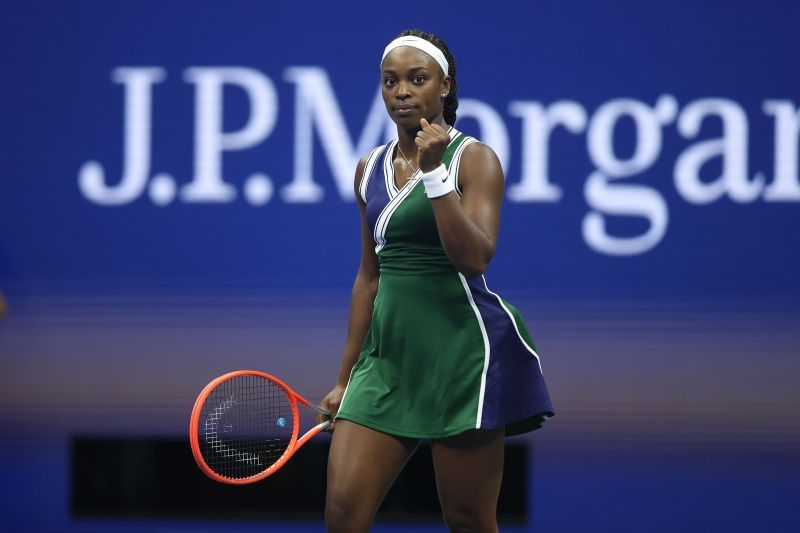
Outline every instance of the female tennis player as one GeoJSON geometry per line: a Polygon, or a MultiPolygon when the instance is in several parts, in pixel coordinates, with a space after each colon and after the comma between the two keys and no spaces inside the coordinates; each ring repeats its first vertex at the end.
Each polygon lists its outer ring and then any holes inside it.
{"type": "Polygon", "coordinates": [[[328,483],[325,515],[328,532],[367,532],[387,491],[421,439],[430,439],[438,491],[445,521],[452,531],[497,531],[496,510],[503,469],[504,437],[536,429],[553,413],[534,344],[516,309],[490,290],[483,275],[495,251],[505,178],[493,150],[453,128],[458,104],[455,61],[446,44],[436,36],[410,29],[386,46],[380,65],[382,93],[387,111],[397,127],[397,139],[368,153],[357,165],[354,188],[361,215],[361,262],[353,287],[346,347],[336,386],[320,404],[336,415],[328,466],[328,483]]]}

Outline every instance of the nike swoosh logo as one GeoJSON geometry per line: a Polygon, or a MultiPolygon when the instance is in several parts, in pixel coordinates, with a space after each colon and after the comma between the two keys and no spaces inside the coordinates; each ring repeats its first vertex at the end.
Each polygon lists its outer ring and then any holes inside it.
{"type": "Polygon", "coordinates": [[[448,174],[447,176],[445,176],[442,180],[443,183],[446,182],[449,176],[448,174]]]}

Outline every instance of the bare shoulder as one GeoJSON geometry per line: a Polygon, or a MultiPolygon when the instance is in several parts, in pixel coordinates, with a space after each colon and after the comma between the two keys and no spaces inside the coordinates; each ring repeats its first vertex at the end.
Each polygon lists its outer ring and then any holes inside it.
{"type": "Polygon", "coordinates": [[[464,150],[462,158],[462,162],[470,166],[475,165],[496,166],[496,168],[502,172],[500,165],[499,159],[493,149],[480,141],[470,143],[464,150]]]}
{"type": "Polygon", "coordinates": [[[354,175],[356,189],[360,182],[367,162],[372,152],[371,151],[364,155],[359,161],[356,167],[355,176],[354,175]]]}
{"type": "Polygon", "coordinates": [[[462,189],[468,188],[471,185],[481,183],[481,186],[498,187],[502,189],[504,180],[503,171],[499,159],[493,149],[481,142],[473,142],[467,146],[464,150],[459,168],[459,179],[462,189]]]}

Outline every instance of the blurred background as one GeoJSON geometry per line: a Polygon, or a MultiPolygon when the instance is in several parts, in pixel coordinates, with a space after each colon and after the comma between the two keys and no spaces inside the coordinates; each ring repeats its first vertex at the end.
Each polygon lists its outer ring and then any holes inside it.
{"type": "MultiPolygon", "coordinates": [[[[457,127],[495,148],[507,174],[499,249],[487,275],[490,287],[519,308],[534,335],[557,415],[540,430],[512,441],[504,494],[521,496],[522,505],[502,528],[509,531],[787,531],[794,528],[800,475],[800,232],[798,2],[584,1],[493,3],[138,2],[32,2],[0,5],[1,111],[0,173],[0,516],[7,531],[321,531],[325,439],[306,455],[323,459],[306,473],[281,473],[307,492],[306,506],[290,513],[270,495],[270,479],[237,508],[238,493],[224,492],[234,504],[213,507],[208,496],[218,489],[193,467],[186,436],[191,405],[208,380],[231,369],[252,368],[276,374],[315,402],[333,386],[345,336],[349,293],[358,263],[358,215],[352,192],[353,168],[363,153],[395,136],[379,97],[378,61],[385,44],[406,27],[440,34],[456,57],[460,103],[457,127]]],[[[375,531],[444,531],[434,509],[412,525],[394,519],[415,512],[411,496],[395,515],[381,515],[375,531]]]]}

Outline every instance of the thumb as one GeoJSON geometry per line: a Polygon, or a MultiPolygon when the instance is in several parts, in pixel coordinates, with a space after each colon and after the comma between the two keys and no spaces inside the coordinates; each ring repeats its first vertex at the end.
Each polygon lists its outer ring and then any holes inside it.
{"type": "Polygon", "coordinates": [[[424,129],[430,126],[430,124],[425,118],[421,118],[420,120],[420,124],[423,129],[424,129]]]}

